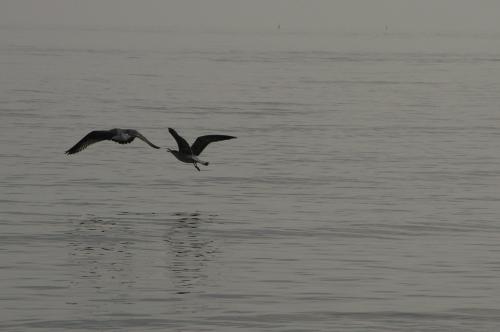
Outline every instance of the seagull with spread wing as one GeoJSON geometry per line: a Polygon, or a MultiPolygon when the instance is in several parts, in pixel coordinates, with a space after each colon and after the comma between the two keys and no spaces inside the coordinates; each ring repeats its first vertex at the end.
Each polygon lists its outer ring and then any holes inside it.
{"type": "Polygon", "coordinates": [[[138,138],[145,142],[152,147],[156,149],[160,149],[160,147],[153,144],[149,140],[136,130],[132,129],[125,129],[116,128],[109,130],[100,130],[92,131],[85,136],[77,143],[64,153],[69,154],[74,154],[79,152],[86,148],[90,145],[96,143],[107,140],[111,140],[120,144],[127,144],[132,142],[136,138],[138,138]]]}
{"type": "Polygon", "coordinates": [[[197,170],[200,171],[200,168],[196,165],[199,163],[203,165],[208,166],[209,162],[204,161],[198,158],[198,157],[208,144],[214,142],[232,139],[237,137],[226,135],[207,135],[198,137],[190,147],[185,139],[178,134],[173,128],[167,128],[176,141],[178,145],[178,151],[167,148],[168,152],[172,153],[179,161],[186,163],[192,163],[197,170]]]}

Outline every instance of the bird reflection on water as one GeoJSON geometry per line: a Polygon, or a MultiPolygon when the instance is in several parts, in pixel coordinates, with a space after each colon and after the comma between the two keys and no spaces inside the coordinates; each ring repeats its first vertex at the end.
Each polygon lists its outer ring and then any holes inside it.
{"type": "Polygon", "coordinates": [[[67,233],[70,239],[68,243],[69,251],[67,267],[71,276],[70,286],[80,289],[107,289],[107,301],[113,301],[113,298],[130,299],[135,288],[149,287],[156,298],[169,298],[193,292],[196,287],[204,285],[208,277],[207,266],[214,260],[217,250],[213,238],[207,230],[206,225],[212,223],[216,216],[203,214],[199,212],[177,212],[168,216],[152,213],[147,214],[141,213],[137,214],[124,212],[113,217],[103,218],[89,214],[74,222],[72,230],[67,233]],[[115,295],[109,296],[110,291],[115,295]]]}
{"type": "Polygon", "coordinates": [[[205,269],[208,263],[213,260],[217,250],[213,240],[206,236],[201,228],[203,224],[211,222],[212,215],[205,219],[199,212],[190,213],[181,212],[174,213],[175,221],[170,229],[165,233],[164,241],[169,248],[166,265],[177,290],[177,294],[181,294],[190,293],[195,286],[202,284],[208,278],[205,269]]]}
{"type": "Polygon", "coordinates": [[[133,258],[132,247],[136,241],[130,232],[131,228],[129,225],[120,225],[118,220],[101,218],[91,215],[89,215],[76,223],[73,230],[67,233],[70,238],[69,245],[70,249],[69,256],[69,265],[73,267],[72,272],[74,276],[72,283],[77,284],[84,284],[88,287],[97,288],[97,289],[105,287],[107,282],[112,281],[114,283],[118,282],[122,285],[131,285],[135,281],[131,277],[131,267],[133,258]]]}

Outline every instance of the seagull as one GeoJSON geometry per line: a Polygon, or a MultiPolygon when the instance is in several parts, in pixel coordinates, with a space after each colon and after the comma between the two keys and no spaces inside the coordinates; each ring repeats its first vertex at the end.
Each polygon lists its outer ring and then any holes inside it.
{"type": "Polygon", "coordinates": [[[79,152],[86,148],[90,145],[102,141],[107,140],[111,140],[120,144],[127,144],[132,142],[135,138],[139,138],[155,149],[160,149],[160,147],[153,144],[145,137],[136,130],[132,129],[125,129],[116,128],[108,130],[98,130],[92,131],[85,136],[77,143],[64,153],[69,154],[74,154],[79,152]]]}
{"type": "Polygon", "coordinates": [[[198,137],[195,141],[190,147],[186,140],[182,137],[172,128],[167,128],[176,141],[177,142],[179,151],[167,148],[167,151],[171,153],[180,161],[186,163],[192,163],[197,170],[200,171],[200,168],[196,165],[199,163],[203,165],[208,166],[210,163],[199,159],[198,157],[205,148],[209,144],[213,142],[227,140],[236,138],[237,137],[226,135],[207,135],[198,137]]]}

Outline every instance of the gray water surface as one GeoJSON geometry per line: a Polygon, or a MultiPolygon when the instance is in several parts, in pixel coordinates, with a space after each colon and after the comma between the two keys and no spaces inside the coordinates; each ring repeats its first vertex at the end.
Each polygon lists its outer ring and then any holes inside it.
{"type": "Polygon", "coordinates": [[[496,36],[384,34],[314,34],[277,31],[248,33],[113,29],[35,29],[0,27],[0,154],[1,158],[0,235],[0,330],[6,331],[493,331],[500,328],[500,189],[500,47],[496,36]],[[71,157],[63,153],[92,129],[135,128],[161,147],[176,147],[166,127],[174,127],[191,143],[198,135],[216,133],[235,135],[239,139],[211,144],[202,156],[212,163],[199,172],[162,150],[154,150],[139,140],[125,147],[111,142],[98,143],[71,157]]]}

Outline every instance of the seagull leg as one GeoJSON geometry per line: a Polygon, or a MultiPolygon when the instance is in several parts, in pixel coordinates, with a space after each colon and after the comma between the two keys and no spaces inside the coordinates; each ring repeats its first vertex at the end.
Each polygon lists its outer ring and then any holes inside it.
{"type": "Polygon", "coordinates": [[[195,162],[194,164],[193,162],[194,167],[199,171],[200,171],[200,169],[195,162]]]}

